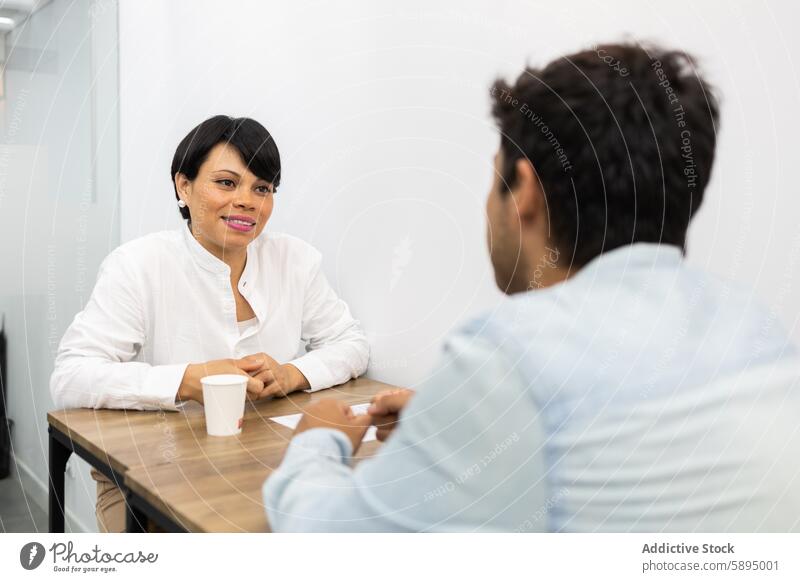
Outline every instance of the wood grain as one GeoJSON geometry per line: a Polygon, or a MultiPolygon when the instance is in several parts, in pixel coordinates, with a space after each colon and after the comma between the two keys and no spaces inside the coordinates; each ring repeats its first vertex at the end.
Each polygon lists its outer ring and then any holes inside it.
{"type": "MultiPolygon", "coordinates": [[[[279,466],[286,448],[285,440],[281,438],[258,450],[252,451],[237,450],[228,454],[212,457],[178,460],[173,465],[141,466],[130,469],[126,475],[126,484],[133,491],[190,532],[265,532],[269,530],[261,493],[264,482],[271,472],[279,466]]],[[[356,458],[362,459],[375,453],[381,446],[376,440],[362,445],[356,458]]],[[[280,427],[288,433],[289,429],[280,427]]]]}
{"type": "MultiPolygon", "coordinates": [[[[367,402],[378,392],[397,387],[366,378],[360,378],[333,388],[313,393],[296,393],[284,398],[246,404],[242,434],[231,437],[211,437],[206,434],[203,407],[191,401],[178,412],[72,409],[48,413],[49,423],[126,477],[126,484],[150,503],[192,531],[268,531],[260,490],[268,474],[279,464],[292,433],[290,429],[269,420],[270,417],[301,412],[304,406],[323,398],[335,398],[353,404],[367,402]]],[[[358,456],[373,454],[379,445],[375,442],[365,444],[358,456]]]]}

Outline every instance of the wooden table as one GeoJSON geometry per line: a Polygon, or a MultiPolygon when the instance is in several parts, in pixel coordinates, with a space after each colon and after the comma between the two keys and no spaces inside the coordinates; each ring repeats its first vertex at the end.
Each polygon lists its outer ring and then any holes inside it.
{"type": "MultiPolygon", "coordinates": [[[[268,527],[261,497],[261,486],[271,471],[279,465],[292,431],[268,418],[300,412],[305,405],[323,398],[335,398],[353,404],[368,402],[375,393],[396,387],[366,378],[360,378],[333,388],[313,393],[296,393],[284,398],[247,404],[242,434],[232,437],[211,437],[206,434],[203,406],[193,402],[187,404],[178,412],[75,409],[48,413],[50,458],[49,526],[51,532],[64,532],[64,473],[69,456],[74,452],[121,487],[127,498],[127,531],[143,531],[150,520],[167,531],[267,531],[268,527]]],[[[373,442],[364,444],[358,456],[373,454],[379,444],[373,442]]]]}

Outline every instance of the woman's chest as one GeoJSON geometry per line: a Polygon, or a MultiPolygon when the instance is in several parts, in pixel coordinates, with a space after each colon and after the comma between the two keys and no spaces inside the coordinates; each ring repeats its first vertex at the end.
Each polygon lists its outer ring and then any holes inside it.
{"type": "Polygon", "coordinates": [[[256,317],[256,313],[248,300],[236,288],[232,287],[232,291],[234,298],[236,309],[236,317],[238,322],[247,321],[256,317]]]}
{"type": "Polygon", "coordinates": [[[279,361],[291,359],[296,355],[300,341],[303,317],[302,298],[294,295],[277,281],[248,281],[248,289],[234,289],[228,277],[199,277],[188,275],[175,278],[174,284],[155,293],[156,300],[150,305],[147,326],[145,347],[149,353],[149,360],[155,364],[205,361],[224,358],[237,358],[264,351],[279,361]],[[254,318],[257,323],[241,332],[239,322],[254,318]]]}

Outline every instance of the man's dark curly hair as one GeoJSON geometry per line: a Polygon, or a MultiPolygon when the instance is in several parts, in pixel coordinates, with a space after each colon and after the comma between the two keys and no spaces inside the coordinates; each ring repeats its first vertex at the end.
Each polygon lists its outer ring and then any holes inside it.
{"type": "Polygon", "coordinates": [[[515,185],[515,164],[520,158],[530,160],[545,192],[551,240],[565,265],[583,266],[599,254],[635,242],[665,243],[685,248],[688,223],[701,204],[713,164],[718,117],[718,103],[708,84],[698,75],[693,58],[682,52],[625,44],[609,44],[560,58],[541,69],[527,68],[512,86],[499,79],[492,88],[492,111],[501,132],[502,174],[506,191],[515,185]]]}

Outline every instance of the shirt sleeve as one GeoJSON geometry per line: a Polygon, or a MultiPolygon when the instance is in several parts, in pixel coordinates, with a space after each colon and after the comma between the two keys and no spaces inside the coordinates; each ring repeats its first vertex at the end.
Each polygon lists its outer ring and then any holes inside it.
{"type": "Polygon", "coordinates": [[[83,311],[77,314],[60,342],[50,383],[51,395],[57,408],[74,408],[79,407],[148,410],[175,410],[177,392],[188,363],[154,366],[144,362],[133,361],[137,356],[145,340],[145,316],[139,287],[123,252],[118,248],[104,260],[99,270],[98,279],[91,296],[83,311]]]}
{"type": "Polygon", "coordinates": [[[269,522],[274,531],[545,531],[546,521],[541,510],[546,507],[546,471],[543,451],[545,439],[540,416],[520,376],[514,373],[503,355],[484,343],[458,336],[449,341],[439,366],[402,413],[401,423],[376,456],[360,463],[354,470],[348,466],[352,448],[343,432],[331,429],[316,429],[302,433],[292,440],[281,465],[266,481],[262,491],[269,522]]]}
{"type": "Polygon", "coordinates": [[[321,255],[315,251],[304,300],[302,320],[301,339],[306,345],[307,353],[289,362],[300,370],[309,382],[311,392],[337,385],[357,377],[365,372],[369,361],[369,345],[358,321],[353,318],[346,303],[338,297],[330,285],[321,268],[321,255]]]}

